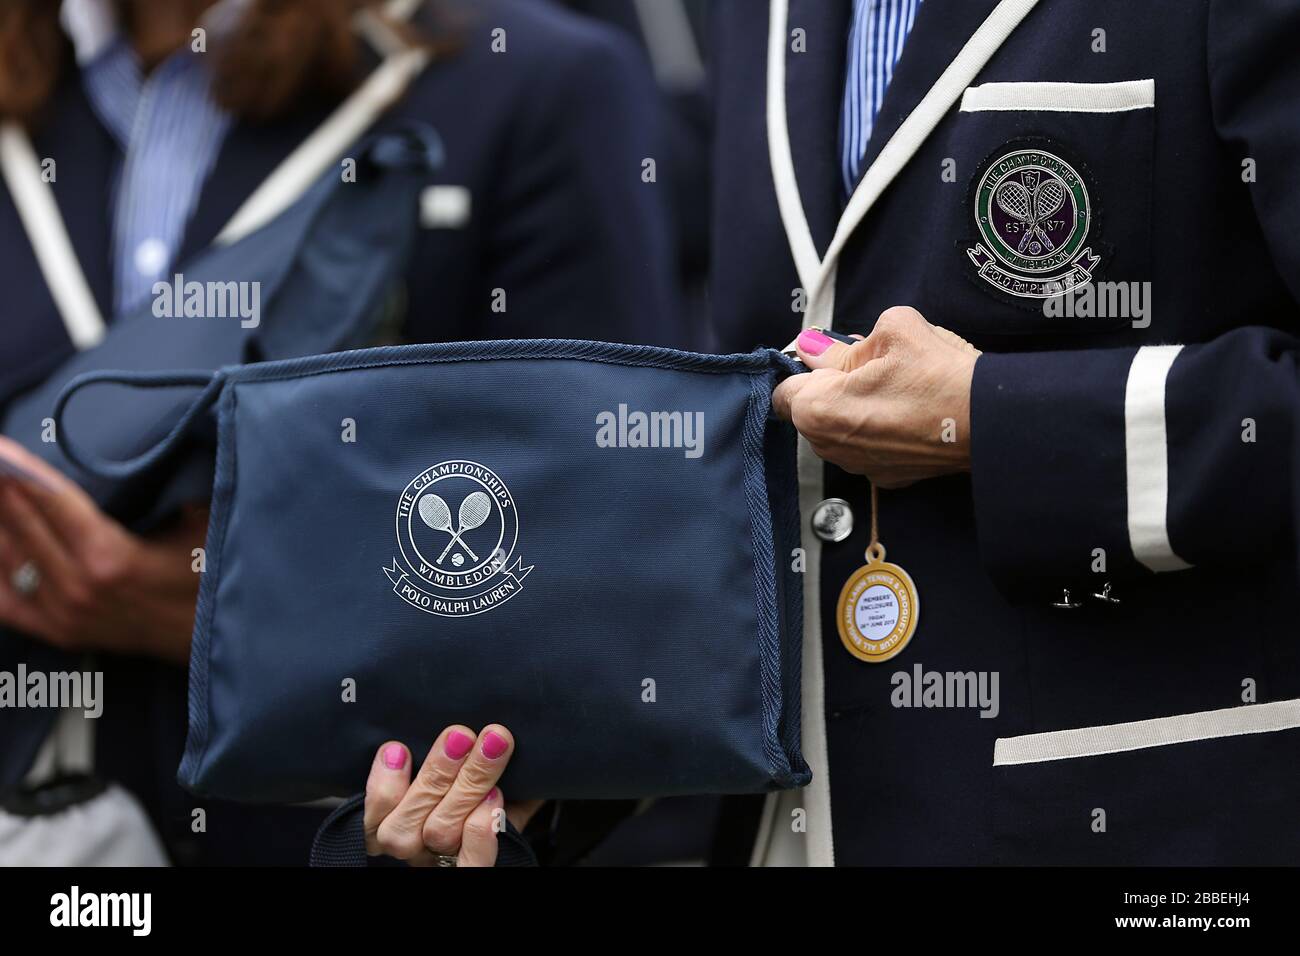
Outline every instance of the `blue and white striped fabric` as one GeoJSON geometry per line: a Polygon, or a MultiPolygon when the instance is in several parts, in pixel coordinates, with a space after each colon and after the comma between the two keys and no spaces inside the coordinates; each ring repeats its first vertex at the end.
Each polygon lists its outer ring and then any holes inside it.
{"type": "Polygon", "coordinates": [[[855,0],[850,32],[840,134],[842,170],[846,191],[852,194],[862,173],[862,163],[883,98],[914,22],[921,0],[855,0]]]}
{"type": "MultiPolygon", "coordinates": [[[[64,0],[60,12],[61,23],[74,46],[84,88],[95,112],[120,147],[123,156],[114,177],[111,256],[114,281],[113,313],[119,315],[146,302],[154,283],[173,265],[202,186],[210,173],[230,122],[210,96],[211,77],[205,56],[184,45],[145,77],[131,45],[119,27],[117,5],[111,0],[64,0]]],[[[246,7],[248,0],[219,0],[204,13],[201,22],[210,37],[233,29],[246,7]]]]}
{"type": "Polygon", "coordinates": [[[203,183],[210,172],[230,121],[210,97],[210,72],[202,56],[184,48],[159,65],[148,77],[142,77],[133,51],[125,39],[119,39],[83,69],[83,81],[96,112],[122,148],[123,158],[118,177],[113,222],[112,261],[116,315],[130,310],[149,298],[153,284],[172,266],[203,183]]]}

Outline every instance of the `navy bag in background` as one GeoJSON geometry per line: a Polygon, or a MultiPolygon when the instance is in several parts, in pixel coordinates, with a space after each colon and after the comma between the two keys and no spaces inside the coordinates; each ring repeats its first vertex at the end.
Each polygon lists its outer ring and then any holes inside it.
{"type": "Polygon", "coordinates": [[[811,777],[799,749],[801,593],[791,555],[799,543],[794,431],[770,414],[770,392],[780,378],[803,367],[772,351],[715,357],[649,347],[557,339],[381,348],[174,376],[99,373],[73,381],[58,404],[137,387],[201,386],[202,393],[163,443],[131,461],[113,462],[81,454],[76,427],[62,430],[66,453],[93,473],[120,482],[150,472],[216,406],[219,444],[211,517],[191,655],[190,727],[179,781],[199,795],[244,801],[294,802],[353,793],[363,785],[376,747],[394,737],[421,755],[445,724],[503,722],[518,743],[502,785],[512,799],[641,797],[708,792],[753,792],[804,785],[811,777]]]}
{"type": "MultiPolygon", "coordinates": [[[[186,283],[258,282],[260,322],[246,328],[238,317],[156,318],[151,303],[111,324],[100,344],[75,354],[39,387],[17,396],[0,395],[0,431],[75,478],[106,512],[136,529],[148,529],[186,502],[205,501],[211,492],[214,436],[193,433],[174,452],[172,467],[128,483],[86,475],[72,468],[58,443],[43,441],[57,394],[75,376],[98,369],[151,370],[217,368],[246,361],[311,354],[368,344],[379,329],[417,233],[417,196],[442,158],[441,144],[431,127],[408,124],[367,138],[352,150],[358,169],[357,181],[343,184],[337,167],[332,167],[295,203],[263,227],[230,244],[212,246],[178,269],[186,283]]],[[[65,422],[100,454],[127,457],[156,442],[184,412],[193,397],[188,391],[146,397],[122,391],[69,409],[65,422]]],[[[29,767],[57,712],[53,710],[27,710],[10,715],[0,727],[0,788],[17,783],[29,767]]],[[[47,672],[74,669],[75,658],[0,627],[0,668],[47,672]]]]}

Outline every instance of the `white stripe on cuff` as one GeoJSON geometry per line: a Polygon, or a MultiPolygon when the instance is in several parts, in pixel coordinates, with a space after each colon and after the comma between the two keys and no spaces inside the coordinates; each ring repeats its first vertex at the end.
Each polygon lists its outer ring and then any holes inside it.
{"type": "Polygon", "coordinates": [[[1182,345],[1139,347],[1130,368],[1125,393],[1125,422],[1127,514],[1130,543],[1135,559],[1154,572],[1182,570],[1192,566],[1173,552],[1168,533],[1168,450],[1165,401],[1167,375],[1182,345]]]}
{"type": "Polygon", "coordinates": [[[1000,766],[1042,762],[1100,755],[1219,738],[1280,731],[1300,728],[1300,698],[1268,703],[1256,704],[1121,723],[1031,734],[1007,738],[998,738],[995,742],[993,765],[1000,766]]]}

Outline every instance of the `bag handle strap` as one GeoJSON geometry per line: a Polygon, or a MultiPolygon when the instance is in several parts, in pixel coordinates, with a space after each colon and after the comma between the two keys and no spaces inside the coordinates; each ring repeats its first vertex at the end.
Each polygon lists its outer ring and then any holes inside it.
{"type": "Polygon", "coordinates": [[[198,418],[209,410],[219,397],[227,379],[223,370],[114,372],[100,370],[84,373],[71,380],[61,391],[55,403],[52,415],[61,450],[68,459],[84,471],[106,479],[127,478],[145,471],[164,458],[188,433],[198,418]],[[107,460],[82,450],[65,430],[64,417],[67,405],[73,396],[85,388],[100,384],[117,385],[136,388],[165,388],[192,387],[201,389],[200,393],[164,438],[140,454],[125,460],[107,460]]]}
{"type": "MultiPolygon", "coordinates": [[[[364,831],[364,792],[350,798],[332,811],[319,828],[313,842],[310,853],[310,867],[364,867],[368,865],[364,831]]],[[[505,830],[497,834],[498,842],[497,867],[538,866],[539,862],[535,852],[519,831],[507,819],[505,830]]]]}
{"type": "Polygon", "coordinates": [[[72,343],[80,351],[97,345],[104,336],[106,325],[83,272],[51,189],[41,174],[41,164],[25,131],[15,123],[4,123],[0,128],[0,170],[33,249],[39,267],[72,343]]]}

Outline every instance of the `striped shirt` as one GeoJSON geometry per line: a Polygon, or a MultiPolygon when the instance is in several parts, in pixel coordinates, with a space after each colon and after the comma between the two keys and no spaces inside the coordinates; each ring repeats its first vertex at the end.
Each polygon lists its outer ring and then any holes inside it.
{"type": "Polygon", "coordinates": [[[921,0],[855,0],[849,35],[845,90],[843,100],[840,136],[842,171],[846,191],[851,194],[861,177],[863,160],[883,98],[914,22],[921,0]]]}
{"type": "MultiPolygon", "coordinates": [[[[205,53],[195,53],[187,43],[144,77],[131,44],[121,35],[105,0],[65,0],[65,25],[77,48],[83,84],[94,111],[121,149],[111,206],[111,263],[114,281],[114,314],[119,315],[142,306],[151,297],[153,284],[164,277],[173,266],[201,188],[210,173],[231,121],[210,96],[211,75],[205,53]],[[79,22],[69,22],[68,10],[85,15],[79,22]]],[[[204,20],[211,33],[212,21],[204,20]]]]}

